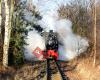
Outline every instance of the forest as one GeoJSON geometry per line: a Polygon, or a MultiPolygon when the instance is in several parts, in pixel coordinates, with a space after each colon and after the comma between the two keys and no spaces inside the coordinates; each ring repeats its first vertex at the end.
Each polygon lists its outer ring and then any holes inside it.
{"type": "MultiPolygon", "coordinates": [[[[64,35],[72,36],[72,38],[70,37],[65,42],[65,38],[64,40],[63,37],[59,38],[59,42],[60,42],[62,48],[61,48],[64,52],[63,48],[67,50],[72,50],[73,52],[71,55],[69,53],[67,58],[64,58],[64,60],[61,64],[61,66],[65,66],[64,69],[66,70],[62,72],[70,79],[67,80],[100,80],[100,36],[99,38],[100,32],[100,1],[98,0],[68,0],[70,2],[67,2],[67,0],[53,0],[50,3],[50,0],[45,0],[41,1],[35,0],[0,0],[0,80],[46,80],[46,75],[45,70],[47,66],[46,65],[45,61],[38,60],[35,56],[32,57],[33,53],[28,55],[29,54],[25,54],[25,51],[31,52],[32,48],[30,48],[39,45],[42,49],[43,51],[44,47],[44,43],[42,38],[37,35],[42,35],[42,30],[47,31],[50,29],[54,29],[56,28],[52,27],[54,24],[58,27],[60,23],[61,25],[59,26],[63,28],[57,28],[57,32],[60,36],[64,35]],[[70,31],[68,27],[69,33],[64,31],[63,27],[65,27],[67,23],[66,24],[67,19],[71,21],[72,29],[72,33],[69,35],[70,31]],[[75,48],[76,50],[77,48],[76,43],[77,41],[75,43],[75,47],[73,48],[74,42],[77,38],[73,39],[74,35],[79,38],[80,43],[78,44],[80,51],[79,51],[74,55],[73,53],[75,53],[73,49],[75,48]],[[43,77],[38,79],[37,75],[41,75],[41,73],[43,77]],[[65,46],[63,46],[62,47],[62,42],[64,42],[65,46]],[[84,46],[86,48],[84,48],[80,46],[84,46]],[[43,23],[42,19],[43,20],[45,21],[43,23]],[[49,10],[50,8],[51,12],[49,10]],[[45,11],[48,10],[48,12],[45,11]],[[40,43],[37,42],[41,41],[40,42],[40,43]],[[34,2],[37,1],[36,3],[34,2]],[[34,32],[31,31],[33,30],[34,32]],[[81,42],[83,41],[84,43],[81,42]]],[[[62,79],[58,79],[56,74],[58,74],[59,73],[54,73],[55,77],[57,77],[53,79],[61,80],[62,79]]],[[[62,56],[65,55],[65,51],[63,54],[62,56]]],[[[58,58],[61,59],[63,58],[58,58]]]]}

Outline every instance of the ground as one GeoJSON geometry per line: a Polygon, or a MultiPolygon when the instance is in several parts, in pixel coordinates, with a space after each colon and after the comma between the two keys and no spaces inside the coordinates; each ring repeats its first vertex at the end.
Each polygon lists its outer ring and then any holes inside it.
{"type": "Polygon", "coordinates": [[[93,67],[93,65],[92,60],[90,63],[89,59],[85,59],[87,60],[80,60],[80,61],[74,70],[66,72],[66,74],[69,78],[70,76],[70,80],[100,80],[100,65],[99,65],[95,67],[93,67]]]}

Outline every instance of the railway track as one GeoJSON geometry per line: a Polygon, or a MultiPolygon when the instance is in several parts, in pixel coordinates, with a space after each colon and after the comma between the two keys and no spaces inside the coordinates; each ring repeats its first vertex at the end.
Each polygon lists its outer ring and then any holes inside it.
{"type": "Polygon", "coordinates": [[[64,73],[61,68],[60,63],[60,62],[53,59],[47,59],[47,80],[70,80],[68,78],[64,73]]]}

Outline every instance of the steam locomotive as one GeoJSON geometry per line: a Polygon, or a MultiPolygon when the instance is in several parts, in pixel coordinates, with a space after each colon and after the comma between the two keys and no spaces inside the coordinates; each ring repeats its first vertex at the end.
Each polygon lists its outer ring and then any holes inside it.
{"type": "Polygon", "coordinates": [[[56,61],[58,58],[58,42],[57,33],[53,32],[53,30],[50,30],[48,36],[46,44],[46,49],[47,55],[48,57],[46,58],[54,58],[56,61]]]}
{"type": "Polygon", "coordinates": [[[39,32],[42,37],[44,37],[44,38],[46,42],[45,41],[46,50],[44,51],[43,52],[44,57],[47,59],[52,58],[56,60],[58,59],[58,40],[57,33],[55,32],[52,31],[54,30],[49,30],[49,32],[43,32],[43,29],[39,26],[41,25],[36,25],[34,28],[39,32]]]}

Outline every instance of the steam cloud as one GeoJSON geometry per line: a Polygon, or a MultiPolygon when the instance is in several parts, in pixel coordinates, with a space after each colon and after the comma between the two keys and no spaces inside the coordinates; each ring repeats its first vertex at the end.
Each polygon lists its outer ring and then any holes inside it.
{"type": "MultiPolygon", "coordinates": [[[[67,4],[68,0],[32,0],[32,4],[35,5],[36,9],[36,11],[39,11],[41,16],[42,16],[42,20],[38,20],[37,24],[39,24],[44,30],[45,31],[47,32],[52,29],[53,30],[58,33],[59,38],[59,42],[62,44],[59,44],[59,59],[62,60],[70,60],[74,58],[80,54],[81,53],[82,53],[87,50],[88,46],[89,46],[88,41],[87,39],[80,36],[74,34],[72,30],[72,22],[70,20],[66,19],[61,19],[59,18],[57,10],[59,9],[61,5],[65,5],[65,1],[67,4]]],[[[28,60],[38,59],[34,56],[36,55],[33,55],[32,51],[38,47],[42,50],[45,50],[45,39],[42,37],[41,37],[39,33],[34,30],[32,32],[31,30],[28,34],[26,41],[29,45],[26,45],[25,48],[25,58],[28,60]]],[[[23,13],[27,15],[23,16],[29,21],[33,21],[31,20],[29,19],[33,19],[32,17],[34,16],[30,15],[30,12],[25,13],[23,13]],[[30,18],[27,16],[31,16],[31,18],[30,18]]],[[[26,0],[21,0],[24,1],[26,0]]],[[[28,4],[28,1],[27,2],[28,4]]]]}

